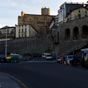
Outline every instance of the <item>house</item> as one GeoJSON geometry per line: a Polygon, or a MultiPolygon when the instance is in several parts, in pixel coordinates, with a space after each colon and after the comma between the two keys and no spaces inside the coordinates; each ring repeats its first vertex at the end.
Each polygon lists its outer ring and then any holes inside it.
{"type": "Polygon", "coordinates": [[[5,39],[7,35],[7,38],[11,39],[15,38],[15,26],[5,26],[1,28],[0,29],[0,39],[5,39]]]}
{"type": "Polygon", "coordinates": [[[88,15],[88,10],[85,6],[81,6],[83,7],[80,7],[76,9],[75,9],[69,13],[67,17],[67,21],[71,20],[75,20],[80,18],[87,17],[88,15]]]}
{"type": "Polygon", "coordinates": [[[66,18],[70,12],[74,10],[75,9],[82,7],[83,7],[84,4],[82,3],[83,4],[79,3],[68,3],[66,2],[61,5],[59,10],[58,11],[58,16],[57,14],[58,20],[59,21],[57,22],[62,23],[67,21],[66,18]]]}

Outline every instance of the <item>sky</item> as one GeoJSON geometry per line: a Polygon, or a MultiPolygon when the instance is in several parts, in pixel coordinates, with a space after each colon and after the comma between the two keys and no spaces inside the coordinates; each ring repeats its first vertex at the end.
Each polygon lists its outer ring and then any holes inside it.
{"type": "Polygon", "coordinates": [[[88,1],[86,0],[77,0],[79,1],[75,0],[1,0],[0,3],[0,28],[7,25],[8,26],[15,26],[15,23],[17,26],[18,22],[18,16],[21,15],[21,11],[23,11],[28,14],[41,14],[41,8],[44,7],[50,8],[50,14],[53,15],[57,15],[58,10],[61,4],[63,4],[65,2],[72,2],[85,3],[88,1]]]}

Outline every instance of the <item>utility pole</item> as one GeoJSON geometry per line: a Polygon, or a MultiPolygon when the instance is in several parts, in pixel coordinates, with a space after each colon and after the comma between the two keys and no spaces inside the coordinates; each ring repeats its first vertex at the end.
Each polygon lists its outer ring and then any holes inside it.
{"type": "Polygon", "coordinates": [[[5,35],[5,59],[7,56],[7,30],[6,28],[5,35]]]}

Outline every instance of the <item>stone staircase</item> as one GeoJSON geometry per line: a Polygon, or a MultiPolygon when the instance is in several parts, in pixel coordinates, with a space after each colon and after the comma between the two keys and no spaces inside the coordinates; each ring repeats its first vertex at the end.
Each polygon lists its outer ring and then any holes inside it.
{"type": "Polygon", "coordinates": [[[76,50],[78,50],[82,48],[88,44],[88,40],[75,40],[71,41],[65,41],[61,43],[55,47],[54,52],[55,52],[60,56],[68,54],[74,52],[76,50]]]}

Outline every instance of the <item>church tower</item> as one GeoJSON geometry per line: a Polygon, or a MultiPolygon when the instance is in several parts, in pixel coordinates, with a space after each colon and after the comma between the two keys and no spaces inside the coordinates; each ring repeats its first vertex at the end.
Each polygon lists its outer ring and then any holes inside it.
{"type": "Polygon", "coordinates": [[[44,7],[46,8],[41,8],[41,15],[50,15],[50,8],[48,8],[44,7]]]}

